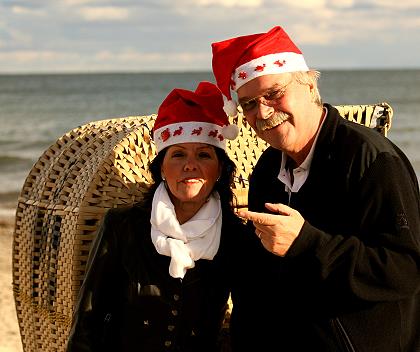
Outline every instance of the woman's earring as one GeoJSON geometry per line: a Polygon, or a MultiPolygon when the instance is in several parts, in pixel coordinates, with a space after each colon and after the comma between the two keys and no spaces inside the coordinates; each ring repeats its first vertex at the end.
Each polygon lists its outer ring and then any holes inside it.
{"type": "Polygon", "coordinates": [[[162,180],[165,181],[166,181],[166,179],[163,173],[161,175],[162,180]]]}

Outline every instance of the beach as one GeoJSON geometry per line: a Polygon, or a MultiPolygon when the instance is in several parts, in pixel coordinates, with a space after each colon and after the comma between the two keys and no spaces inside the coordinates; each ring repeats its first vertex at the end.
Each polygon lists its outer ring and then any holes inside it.
{"type": "Polygon", "coordinates": [[[0,352],[22,352],[22,347],[16,312],[12,287],[12,247],[15,216],[15,212],[17,201],[17,194],[9,194],[0,199],[0,352]]]}

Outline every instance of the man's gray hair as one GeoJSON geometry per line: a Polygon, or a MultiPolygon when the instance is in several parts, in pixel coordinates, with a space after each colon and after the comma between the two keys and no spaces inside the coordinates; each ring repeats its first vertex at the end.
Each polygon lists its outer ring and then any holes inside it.
{"type": "Polygon", "coordinates": [[[313,85],[314,89],[314,102],[318,105],[322,107],[322,101],[318,87],[317,83],[320,76],[320,72],[313,70],[309,70],[311,71],[300,71],[292,72],[292,76],[294,80],[300,84],[307,85],[313,85]]]}

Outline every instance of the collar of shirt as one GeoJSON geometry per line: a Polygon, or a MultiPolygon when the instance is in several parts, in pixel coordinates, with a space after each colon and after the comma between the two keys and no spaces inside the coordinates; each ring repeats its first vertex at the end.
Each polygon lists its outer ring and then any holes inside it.
{"type": "Polygon", "coordinates": [[[289,192],[298,192],[305,182],[309,174],[311,163],[312,161],[316,143],[322,126],[324,122],[327,115],[328,111],[326,107],[324,107],[324,117],[318,130],[316,134],[315,139],[307,156],[302,164],[292,170],[294,180],[292,185],[292,180],[289,171],[286,167],[286,162],[288,157],[286,153],[282,152],[282,157],[280,170],[278,175],[278,179],[285,185],[285,191],[289,192]]]}

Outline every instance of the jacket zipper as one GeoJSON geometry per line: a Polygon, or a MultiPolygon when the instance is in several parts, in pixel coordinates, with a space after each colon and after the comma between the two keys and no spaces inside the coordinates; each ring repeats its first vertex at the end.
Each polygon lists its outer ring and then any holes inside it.
{"type": "Polygon", "coordinates": [[[346,351],[349,352],[356,352],[356,351],[351,342],[349,337],[339,319],[337,318],[336,318],[332,320],[332,322],[339,334],[340,341],[342,341],[346,351]]]}

